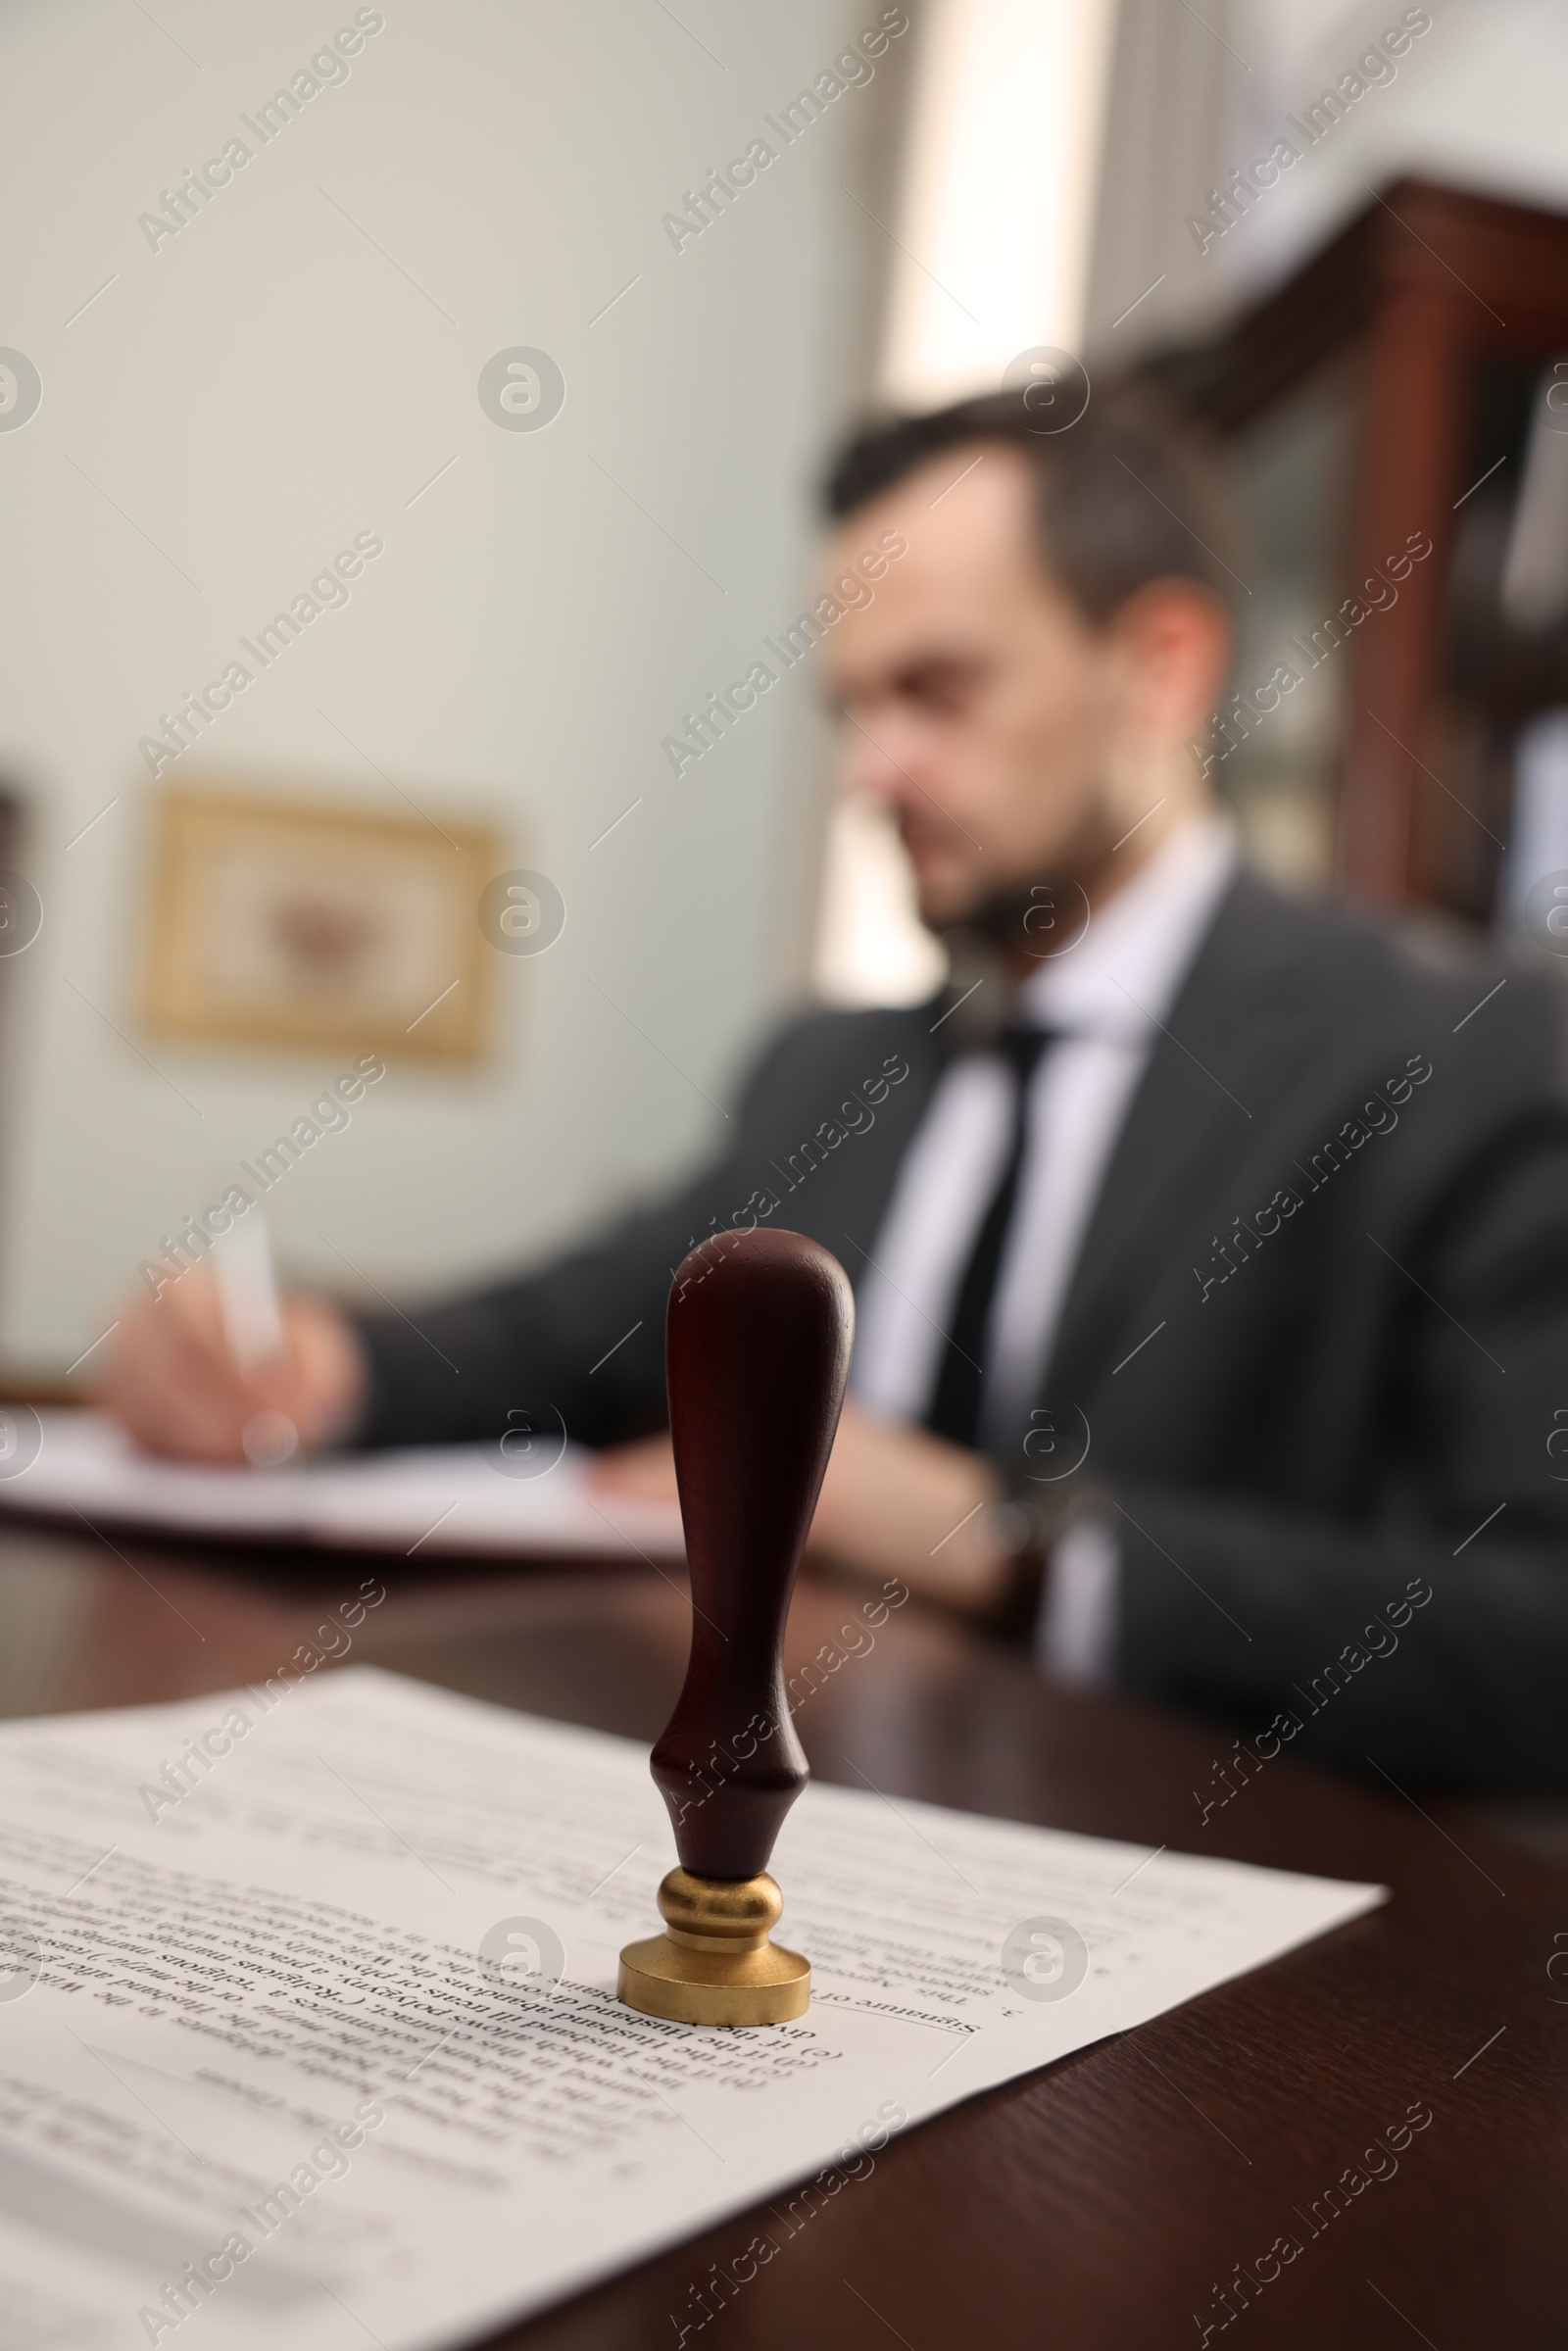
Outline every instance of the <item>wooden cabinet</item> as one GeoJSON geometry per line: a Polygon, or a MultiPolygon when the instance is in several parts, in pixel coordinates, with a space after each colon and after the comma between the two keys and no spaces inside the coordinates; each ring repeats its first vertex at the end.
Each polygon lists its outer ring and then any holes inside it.
{"type": "MultiPolygon", "coordinates": [[[[1204,345],[1158,353],[1141,370],[1218,435],[1242,514],[1245,582],[1236,684],[1242,693],[1216,773],[1265,862],[1306,886],[1331,886],[1383,906],[1427,903],[1484,922],[1492,916],[1509,825],[1515,740],[1537,711],[1568,703],[1568,615],[1528,628],[1506,617],[1500,592],[1535,425],[1556,360],[1568,357],[1568,218],[1406,177],[1389,186],[1290,280],[1204,345]],[[1298,679],[1269,710],[1252,692],[1283,663],[1298,679]]],[[[1561,557],[1568,608],[1568,542],[1561,557]]]]}

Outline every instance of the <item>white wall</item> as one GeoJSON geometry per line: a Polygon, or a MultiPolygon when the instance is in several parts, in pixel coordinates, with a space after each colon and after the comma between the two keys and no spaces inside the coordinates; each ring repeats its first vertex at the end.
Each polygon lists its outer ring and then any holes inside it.
{"type": "Polygon", "coordinates": [[[295,1270],[346,1284],[342,1254],[387,1290],[426,1287],[542,1248],[663,1176],[721,1126],[739,1055],[800,973],[816,859],[820,759],[804,669],[677,782],[659,745],[699,696],[735,676],[802,604],[810,536],[806,493],[863,349],[865,220],[843,196],[901,53],[845,95],[701,237],[673,250],[661,220],[882,10],[820,0],[770,11],[709,0],[566,8],[526,0],[384,0],[384,29],[179,235],[151,251],[137,220],[353,16],[346,0],[272,0],[266,12],[159,0],[155,18],[113,0],[14,0],[0,24],[0,160],[9,263],[0,343],[25,352],[44,379],[37,416],[0,440],[0,767],[34,803],[26,869],[47,909],[38,943],[13,964],[0,1093],[0,1350],[11,1364],[64,1367],[105,1327],[141,1255],[304,1106],[341,1058],[195,1052],[141,1032],[131,999],[152,787],[136,741],[361,528],[384,535],[386,554],[219,722],[182,764],[406,813],[376,768],[432,812],[487,815],[566,896],[565,935],[538,961],[497,957],[503,1045],[477,1075],[397,1068],[269,1201],[276,1243],[295,1270]],[[482,363],[514,344],[542,346],[565,371],[566,407],[542,433],[501,432],[475,398],[482,363]]]}

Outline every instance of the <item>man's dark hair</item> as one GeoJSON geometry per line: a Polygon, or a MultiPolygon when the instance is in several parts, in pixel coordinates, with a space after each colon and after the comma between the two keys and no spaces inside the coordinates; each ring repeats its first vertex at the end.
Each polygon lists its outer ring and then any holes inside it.
{"type": "Polygon", "coordinates": [[[1092,625],[1101,626],[1141,587],[1165,577],[1196,580],[1228,606],[1235,581],[1220,554],[1228,555],[1232,529],[1216,469],[1195,429],[1145,390],[1121,388],[1094,400],[1075,425],[1044,432],[1021,388],[971,398],[929,414],[899,417],[863,428],[844,447],[824,482],[824,502],[830,517],[846,517],[938,457],[984,441],[1016,450],[1035,471],[1040,555],[1048,571],[1092,625]]]}

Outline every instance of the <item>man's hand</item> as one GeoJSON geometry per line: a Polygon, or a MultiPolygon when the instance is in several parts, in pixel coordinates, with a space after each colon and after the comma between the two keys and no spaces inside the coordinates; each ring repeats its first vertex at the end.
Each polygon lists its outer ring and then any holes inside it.
{"type": "MultiPolygon", "coordinates": [[[[899,1574],[914,1589],[961,1609],[982,1613],[997,1603],[1007,1582],[1007,1554],[994,1537],[985,1505],[1001,1499],[1001,1482],[987,1459],[901,1423],[878,1420],[851,1400],[845,1406],[811,1530],[810,1550],[869,1575],[899,1574]]],[[[667,1434],[601,1453],[591,1474],[602,1490],[652,1499],[676,1499],[673,1458],[667,1434]]]]}
{"type": "MultiPolygon", "coordinates": [[[[280,1303],[286,1345],[278,1358],[246,1374],[236,1368],[225,1344],[216,1286],[205,1267],[193,1268],[156,1301],[123,1312],[98,1398],[152,1452],[205,1462],[241,1464],[259,1453],[256,1425],[263,1414],[283,1415],[297,1433],[300,1453],[316,1451],[349,1429],[365,1398],[368,1375],[354,1328],[336,1308],[306,1296],[289,1296],[280,1303]],[[254,1432],[251,1453],[244,1440],[248,1426],[254,1432]]],[[[264,1439],[280,1429],[276,1421],[260,1425],[264,1439]]]]}

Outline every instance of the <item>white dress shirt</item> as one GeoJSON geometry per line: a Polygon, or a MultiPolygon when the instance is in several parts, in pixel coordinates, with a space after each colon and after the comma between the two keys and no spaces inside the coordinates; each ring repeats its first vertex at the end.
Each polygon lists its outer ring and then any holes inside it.
{"type": "MultiPolygon", "coordinates": [[[[987,1335],[987,1428],[1020,1426],[1037,1396],[1064,1301],[1112,1150],[1154,1043],[1235,869],[1238,850],[1230,823],[1214,813],[1184,821],[1092,919],[1074,947],[1042,962],[1017,993],[1012,1017],[1057,1034],[1029,1083],[1024,1159],[987,1335]]],[[[997,1054],[980,1051],[957,1057],[941,1077],[904,1161],[859,1292],[852,1389],[868,1410],[917,1422],[933,1395],[963,1268],[1008,1151],[1015,1100],[1012,1074],[997,1054]]],[[[1103,1680],[1113,1644],[1116,1550],[1107,1528],[1076,1527],[1056,1547],[1038,1647],[1045,1662],[1068,1679],[1103,1680]]]]}

